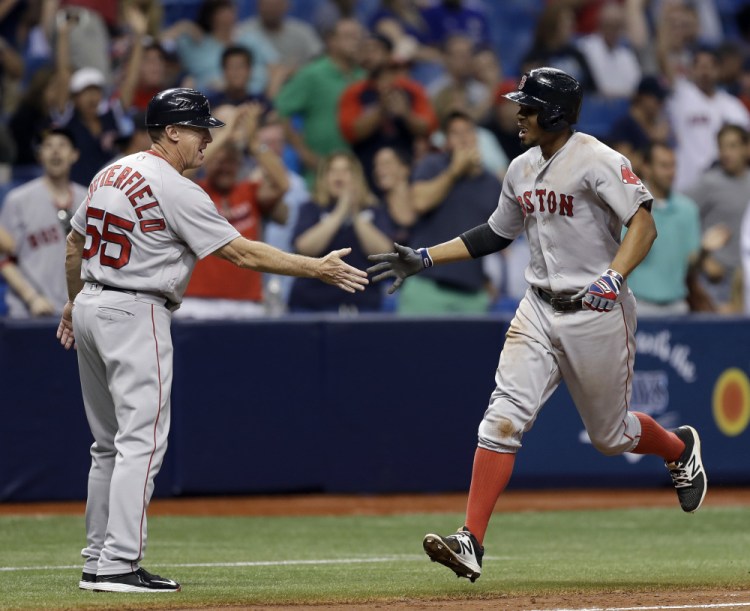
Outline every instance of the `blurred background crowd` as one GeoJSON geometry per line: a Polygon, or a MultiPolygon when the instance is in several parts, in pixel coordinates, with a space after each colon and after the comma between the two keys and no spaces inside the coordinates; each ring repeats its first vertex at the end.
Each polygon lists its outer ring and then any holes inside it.
{"type": "MultiPolygon", "coordinates": [[[[54,316],[65,304],[64,243],[71,216],[97,171],[120,157],[150,147],[143,114],[152,95],[167,87],[191,86],[204,92],[226,127],[214,131],[204,166],[194,176],[222,213],[244,236],[313,257],[350,245],[349,263],[365,269],[368,255],[392,250],[393,241],[416,247],[437,244],[487,220],[496,205],[508,163],[522,151],[517,139],[516,106],[501,96],[515,89],[522,72],[543,65],[562,69],[579,79],[586,92],[579,127],[625,154],[653,194],[659,239],[629,282],[643,314],[750,313],[750,215],[746,214],[750,197],[750,1],[739,0],[0,0],[0,230],[1,314],[13,317],[54,316]]],[[[197,318],[242,318],[300,312],[393,312],[422,315],[512,311],[524,293],[528,249],[521,236],[509,249],[484,259],[425,270],[391,297],[377,284],[354,296],[310,280],[269,276],[243,271],[211,256],[198,264],[178,316],[197,318]]]]}

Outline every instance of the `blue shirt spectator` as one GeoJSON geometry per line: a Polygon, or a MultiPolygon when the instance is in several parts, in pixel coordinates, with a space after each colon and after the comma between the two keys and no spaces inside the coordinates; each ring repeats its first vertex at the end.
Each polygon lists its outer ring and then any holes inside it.
{"type": "Polygon", "coordinates": [[[673,140],[670,127],[665,112],[665,101],[668,92],[658,79],[652,76],[647,76],[642,79],[630,103],[627,113],[616,119],[607,138],[607,142],[614,148],[630,159],[635,173],[639,172],[643,162],[643,152],[656,142],[662,142],[671,145],[673,140]]]}
{"type": "MultiPolygon", "coordinates": [[[[377,205],[374,196],[369,192],[361,165],[351,152],[331,154],[323,159],[317,177],[314,199],[301,207],[293,238],[294,248],[300,255],[315,256],[333,250],[351,248],[351,253],[346,256],[346,262],[363,270],[369,265],[368,255],[392,250],[393,242],[386,232],[390,226],[386,211],[377,205]]],[[[307,278],[295,278],[288,305],[292,312],[357,311],[377,311],[381,309],[382,293],[377,289],[345,293],[333,286],[314,282],[307,278]]]]}
{"type": "Polygon", "coordinates": [[[422,15],[428,26],[427,42],[434,45],[439,46],[452,34],[461,34],[471,38],[476,45],[485,44],[491,44],[491,38],[489,30],[487,17],[484,13],[468,7],[463,6],[462,0],[443,0],[440,4],[424,9],[422,15]]]}
{"type": "Polygon", "coordinates": [[[228,0],[207,0],[202,6],[197,22],[205,33],[199,40],[195,40],[192,35],[182,34],[177,40],[177,52],[184,68],[196,80],[194,85],[198,90],[222,89],[222,52],[231,45],[242,45],[251,51],[253,59],[252,74],[247,87],[248,93],[260,94],[264,92],[269,82],[269,64],[277,64],[280,56],[270,43],[259,35],[249,32],[242,32],[236,29],[237,12],[233,3],[228,0]]]}
{"type": "MultiPolygon", "coordinates": [[[[694,201],[672,190],[675,173],[675,154],[671,148],[663,144],[655,144],[648,147],[643,166],[646,183],[654,198],[651,212],[659,235],[645,258],[628,277],[628,285],[638,299],[638,314],[682,314],[689,312],[688,297],[693,284],[688,276],[692,265],[697,261],[701,247],[701,230],[698,208],[694,201]]],[[[623,227],[623,235],[628,231],[623,227]]]]}
{"type": "Polygon", "coordinates": [[[73,136],[80,154],[78,161],[73,165],[70,175],[72,182],[88,185],[98,170],[117,154],[116,145],[119,139],[126,134],[124,127],[122,129],[113,109],[120,106],[102,105],[103,96],[104,76],[97,68],[82,68],[74,73],[70,81],[70,90],[73,100],[73,114],[65,126],[73,136]]]}
{"type": "MultiPolygon", "coordinates": [[[[502,185],[498,178],[483,169],[479,152],[475,124],[466,113],[453,112],[444,120],[443,129],[446,135],[447,151],[427,156],[415,168],[410,199],[414,208],[420,216],[413,228],[412,243],[414,247],[441,243],[454,238],[457,234],[486,222],[496,208],[502,185]]],[[[449,265],[432,267],[404,283],[398,307],[399,313],[416,314],[431,314],[444,312],[463,313],[479,313],[487,310],[490,302],[489,293],[485,290],[486,280],[481,258],[449,265]]]]}
{"type": "MultiPolygon", "coordinates": [[[[501,189],[501,183],[495,176],[480,167],[475,174],[461,177],[436,207],[422,216],[413,227],[411,243],[418,247],[427,244],[437,244],[452,239],[456,234],[486,222],[496,208],[501,189]]],[[[485,279],[480,259],[452,264],[448,266],[439,266],[425,270],[419,277],[429,278],[443,285],[464,291],[478,291],[482,289],[485,279]]],[[[452,153],[446,152],[432,154],[423,159],[416,167],[412,178],[413,182],[432,180],[447,171],[451,164],[452,153]]]]}

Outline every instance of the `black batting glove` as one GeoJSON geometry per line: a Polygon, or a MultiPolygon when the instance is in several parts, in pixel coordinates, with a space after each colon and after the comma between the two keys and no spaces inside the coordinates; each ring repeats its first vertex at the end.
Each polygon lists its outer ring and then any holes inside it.
{"type": "Polygon", "coordinates": [[[378,263],[365,270],[370,274],[377,274],[372,279],[374,283],[387,278],[396,278],[387,293],[392,294],[400,287],[406,278],[432,266],[433,262],[426,248],[414,249],[394,243],[395,252],[391,253],[377,254],[368,256],[368,260],[378,263]]]}

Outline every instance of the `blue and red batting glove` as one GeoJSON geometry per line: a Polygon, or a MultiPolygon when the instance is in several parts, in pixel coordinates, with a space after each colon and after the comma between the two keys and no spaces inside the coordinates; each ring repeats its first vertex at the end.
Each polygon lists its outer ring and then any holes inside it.
{"type": "Polygon", "coordinates": [[[589,286],[583,298],[583,305],[588,308],[600,312],[608,312],[612,310],[618,298],[622,284],[624,280],[621,274],[611,269],[607,269],[598,280],[589,286]]]}

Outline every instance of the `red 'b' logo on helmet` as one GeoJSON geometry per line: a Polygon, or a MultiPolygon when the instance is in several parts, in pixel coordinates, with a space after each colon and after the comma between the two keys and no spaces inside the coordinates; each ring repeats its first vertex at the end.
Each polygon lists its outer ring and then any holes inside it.
{"type": "Polygon", "coordinates": [[[627,184],[636,185],[640,185],[641,181],[637,175],[626,165],[622,163],[621,168],[621,174],[623,183],[627,184]]]}
{"type": "Polygon", "coordinates": [[[528,75],[523,75],[520,81],[518,88],[518,90],[522,90],[526,82],[527,76],[528,75]]]}

